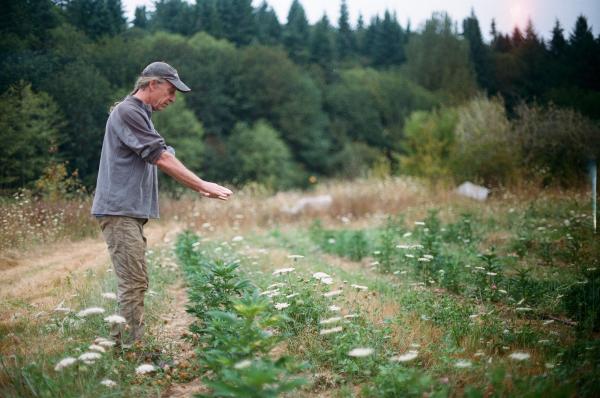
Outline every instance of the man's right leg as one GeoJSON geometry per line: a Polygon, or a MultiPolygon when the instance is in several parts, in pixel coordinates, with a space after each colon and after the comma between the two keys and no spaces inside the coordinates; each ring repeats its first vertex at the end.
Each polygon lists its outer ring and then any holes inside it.
{"type": "Polygon", "coordinates": [[[145,220],[122,216],[105,216],[99,218],[100,225],[107,244],[117,279],[118,285],[117,295],[119,306],[119,313],[127,320],[128,330],[118,325],[113,326],[111,333],[114,340],[122,344],[130,344],[142,338],[144,325],[144,295],[148,288],[148,281],[145,258],[146,241],[143,235],[143,225],[145,220]]]}

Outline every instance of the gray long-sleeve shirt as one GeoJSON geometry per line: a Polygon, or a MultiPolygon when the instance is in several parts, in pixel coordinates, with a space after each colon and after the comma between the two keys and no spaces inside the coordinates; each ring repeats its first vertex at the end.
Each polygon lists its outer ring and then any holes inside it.
{"type": "Polygon", "coordinates": [[[95,195],[93,202],[91,213],[96,216],[109,215],[120,215],[141,218],[159,218],[157,168],[155,164],[164,150],[173,150],[166,146],[164,139],[155,129],[150,118],[152,111],[151,107],[133,96],[128,96],[112,110],[107,122],[101,155],[95,195]]]}

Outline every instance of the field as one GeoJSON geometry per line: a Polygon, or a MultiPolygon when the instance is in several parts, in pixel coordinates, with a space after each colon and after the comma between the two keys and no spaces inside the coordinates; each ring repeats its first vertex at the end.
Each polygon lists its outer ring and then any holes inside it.
{"type": "MultiPolygon", "coordinates": [[[[162,200],[163,220],[148,225],[150,288],[146,298],[148,331],[143,346],[133,350],[89,348],[108,336],[108,325],[104,318],[116,311],[116,302],[107,293],[115,292],[115,280],[104,244],[84,215],[72,215],[88,202],[70,205],[59,220],[67,226],[32,221],[42,204],[17,198],[4,206],[0,330],[0,395],[8,397],[190,396],[285,397],[514,396],[599,396],[600,369],[600,244],[592,226],[590,196],[584,191],[499,190],[485,203],[462,198],[443,188],[429,188],[409,179],[386,180],[323,184],[308,194],[293,192],[270,196],[258,190],[241,191],[230,203],[193,199],[162,200]],[[331,194],[331,206],[294,214],[288,211],[301,196],[331,194]],[[105,313],[85,316],[82,309],[101,306],[105,313]],[[66,356],[77,359],[73,364],[56,367],[66,356]],[[152,370],[142,374],[138,366],[152,364],[152,370]],[[101,354],[96,357],[81,355],[89,351],[101,354]]],[[[51,220],[56,208],[43,206],[51,220]]]]}

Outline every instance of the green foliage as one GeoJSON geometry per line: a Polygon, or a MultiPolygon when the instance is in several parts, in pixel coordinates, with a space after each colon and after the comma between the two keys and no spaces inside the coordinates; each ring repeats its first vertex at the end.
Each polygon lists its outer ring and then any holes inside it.
{"type": "Polygon", "coordinates": [[[512,127],[506,115],[503,102],[499,99],[476,98],[458,110],[458,119],[455,131],[455,144],[452,149],[451,160],[452,173],[457,182],[468,180],[489,185],[507,184],[516,180],[521,154],[512,131],[512,127]]]}
{"type": "Polygon", "coordinates": [[[336,254],[340,256],[346,257],[353,261],[361,261],[370,251],[370,244],[364,232],[360,230],[356,231],[346,230],[325,230],[318,219],[311,225],[310,232],[311,239],[316,243],[326,252],[336,254]]]}
{"type": "Polygon", "coordinates": [[[401,396],[406,397],[421,397],[425,395],[432,397],[444,397],[448,395],[447,388],[442,388],[438,387],[431,376],[424,374],[418,370],[414,369],[408,369],[400,365],[385,365],[380,368],[378,374],[373,381],[373,385],[363,389],[365,396],[387,398],[392,398],[401,396]]]}
{"type": "Polygon", "coordinates": [[[583,273],[584,279],[575,283],[567,292],[563,300],[566,309],[569,315],[578,322],[580,330],[588,331],[592,330],[596,331],[600,330],[600,270],[591,267],[583,273]]]}
{"type": "Polygon", "coordinates": [[[56,103],[44,92],[33,93],[30,84],[22,82],[12,87],[0,96],[0,137],[4,143],[0,150],[0,167],[2,171],[0,177],[0,188],[5,189],[14,189],[25,186],[41,176],[44,169],[56,155],[60,129],[64,126],[64,120],[56,103]]]}
{"type": "Polygon", "coordinates": [[[244,183],[253,181],[274,189],[279,189],[294,186],[300,175],[298,168],[293,162],[289,149],[279,136],[278,132],[264,121],[260,121],[251,127],[241,123],[236,126],[228,141],[232,174],[238,183],[244,183]]]}
{"type": "Polygon", "coordinates": [[[517,109],[518,119],[515,123],[515,131],[517,142],[524,156],[523,161],[525,168],[534,176],[539,178],[545,185],[555,183],[567,185],[582,179],[585,175],[587,163],[592,158],[600,159],[600,126],[573,110],[557,108],[553,106],[545,107],[534,105],[522,105],[517,109]]]}
{"type": "Polygon", "coordinates": [[[402,171],[408,174],[422,176],[434,181],[452,176],[449,161],[455,144],[455,136],[454,132],[458,119],[457,112],[452,109],[442,109],[438,111],[426,112],[414,112],[408,119],[404,130],[406,139],[404,144],[405,155],[400,156],[400,166],[402,171]]]}
{"type": "Polygon", "coordinates": [[[407,47],[407,60],[406,67],[409,74],[416,82],[429,90],[440,93],[452,103],[464,101],[475,93],[476,85],[473,67],[470,61],[468,43],[458,38],[457,34],[454,30],[452,21],[447,13],[434,13],[431,18],[426,21],[423,32],[412,36],[407,47]]]}

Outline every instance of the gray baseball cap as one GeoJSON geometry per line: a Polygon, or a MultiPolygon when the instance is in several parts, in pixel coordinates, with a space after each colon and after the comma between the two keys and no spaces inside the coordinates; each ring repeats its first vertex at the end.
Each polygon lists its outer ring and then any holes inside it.
{"type": "Polygon", "coordinates": [[[142,76],[154,76],[163,78],[168,81],[174,85],[176,89],[182,92],[188,92],[192,90],[184,83],[180,79],[176,69],[164,62],[153,62],[144,68],[142,72],[142,76]]]}

